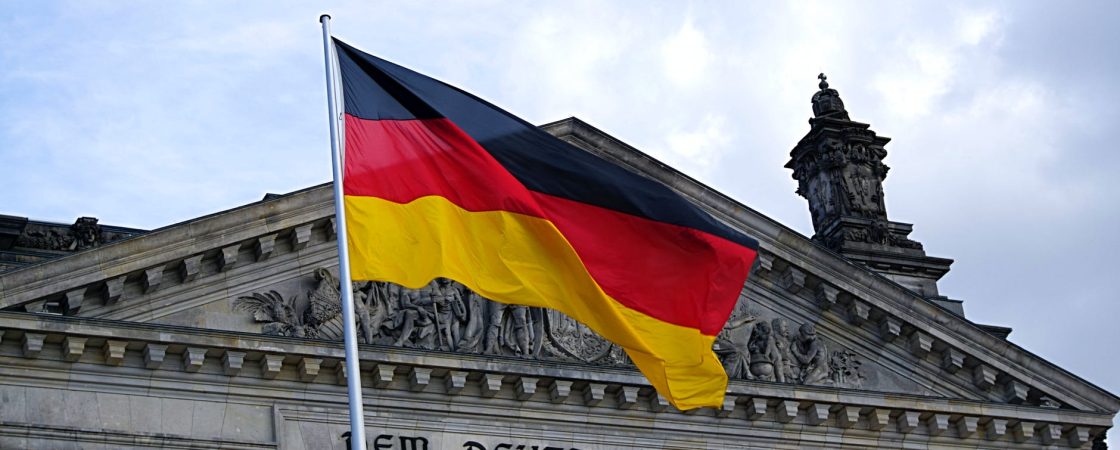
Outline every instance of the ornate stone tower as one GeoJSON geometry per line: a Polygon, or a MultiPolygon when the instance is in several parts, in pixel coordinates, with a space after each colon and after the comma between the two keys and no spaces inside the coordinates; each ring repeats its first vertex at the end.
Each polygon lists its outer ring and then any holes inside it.
{"type": "Polygon", "coordinates": [[[936,282],[948,272],[952,260],[927,256],[921,243],[908,238],[913,225],[889,220],[886,211],[882,183],[890,169],[882,162],[887,153],[884,147],[891,139],[877,135],[868,124],[852,121],[837,91],[829,87],[824,74],[820,74],[819,91],[812,96],[813,116],[809,121],[811,128],[791,152],[791,158],[785,167],[793,170],[793,176],[798,182],[797,193],[808,200],[815,232],[813,239],[857,263],[865,265],[927,298],[963,315],[959,302],[940,296],[936,282]]]}

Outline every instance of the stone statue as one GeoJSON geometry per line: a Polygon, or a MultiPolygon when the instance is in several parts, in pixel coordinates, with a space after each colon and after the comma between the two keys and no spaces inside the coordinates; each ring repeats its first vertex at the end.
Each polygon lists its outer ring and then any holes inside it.
{"type": "Polygon", "coordinates": [[[716,351],[718,355],[722,356],[722,363],[728,378],[753,379],[750,370],[750,341],[754,328],[754,324],[758,319],[756,315],[748,313],[742,317],[731,320],[717,338],[716,351]]]}
{"type": "Polygon", "coordinates": [[[530,335],[529,308],[521,305],[511,305],[498,302],[490,302],[488,312],[488,327],[484,354],[503,354],[502,347],[509,348],[516,356],[531,356],[530,335]]]}
{"type": "Polygon", "coordinates": [[[69,246],[69,250],[83,250],[101,245],[101,228],[98,224],[98,219],[91,217],[80,217],[70,228],[73,236],[73,240],[69,246]]]}
{"type": "Polygon", "coordinates": [[[828,368],[827,351],[824,344],[817,338],[814,325],[810,323],[802,324],[797,337],[791,341],[791,352],[800,367],[800,379],[803,384],[819,384],[828,377],[829,372],[828,368]]]}
{"type": "Polygon", "coordinates": [[[400,336],[392,345],[410,347],[419,347],[429,349],[434,349],[433,341],[436,330],[433,319],[435,315],[425,307],[431,302],[430,293],[423,291],[426,287],[419,290],[405,290],[400,297],[400,306],[393,320],[393,328],[400,330],[400,336]],[[418,326],[420,330],[417,340],[413,342],[413,333],[418,326]]]}
{"type": "Polygon", "coordinates": [[[478,294],[470,290],[466,290],[466,319],[461,338],[458,344],[458,350],[467,353],[480,353],[482,350],[483,336],[486,329],[484,321],[488,302],[478,294]]]}
{"type": "Polygon", "coordinates": [[[771,331],[770,326],[767,322],[763,321],[756,324],[749,344],[750,364],[750,371],[754,378],[765,381],[775,381],[775,364],[773,358],[778,353],[774,344],[774,340],[771,331]]]}
{"type": "Polygon", "coordinates": [[[772,361],[775,366],[775,377],[778,382],[794,382],[799,378],[794,368],[794,360],[790,350],[791,346],[789,331],[789,323],[784,319],[779,317],[771,320],[771,332],[774,337],[774,345],[776,348],[776,354],[772,361]]]}

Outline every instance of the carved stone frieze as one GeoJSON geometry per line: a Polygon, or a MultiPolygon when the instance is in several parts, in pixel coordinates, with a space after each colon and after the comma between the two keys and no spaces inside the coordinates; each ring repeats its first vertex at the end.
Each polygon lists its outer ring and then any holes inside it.
{"type": "MultiPolygon", "coordinates": [[[[497,355],[614,366],[631,365],[630,359],[622,349],[601,337],[585,325],[557,311],[499,303],[484,298],[457,282],[438,278],[420,289],[409,289],[392,283],[374,282],[357,282],[352,285],[360,342],[364,343],[466,353],[497,355]]],[[[858,355],[846,349],[830,350],[816,334],[814,323],[792,324],[782,318],[764,318],[754,311],[732,318],[713,346],[732,379],[754,379],[801,384],[861,387],[865,378],[858,355]]],[[[322,268],[315,271],[315,287],[302,296],[286,296],[276,291],[259,292],[233,300],[235,308],[252,314],[252,320],[263,324],[261,330],[264,334],[336,340],[342,340],[342,322],[337,279],[330,270],[322,268]]]]}
{"type": "Polygon", "coordinates": [[[70,226],[30,222],[25,225],[22,231],[15,240],[14,246],[31,249],[57,251],[79,251],[99,246],[114,241],[138,234],[113,230],[103,229],[98,223],[98,219],[93,217],[80,217],[70,226]]]}
{"type": "Polygon", "coordinates": [[[737,317],[733,317],[717,338],[715,349],[723,362],[725,370],[730,378],[814,385],[831,385],[843,387],[861,388],[865,377],[861,371],[862,362],[854,352],[846,349],[835,350],[830,353],[825,342],[817,336],[814,323],[800,324],[794,332],[789,322],[780,317],[767,320],[757,310],[749,310],[737,317]]]}

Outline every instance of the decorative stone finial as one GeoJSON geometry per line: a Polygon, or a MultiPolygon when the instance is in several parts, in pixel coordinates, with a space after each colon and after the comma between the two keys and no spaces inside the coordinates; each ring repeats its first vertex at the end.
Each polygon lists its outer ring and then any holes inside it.
{"type": "Polygon", "coordinates": [[[817,78],[821,80],[819,84],[820,90],[813,95],[812,99],[813,109],[815,117],[829,117],[844,120],[850,120],[837,91],[830,88],[827,81],[827,77],[824,73],[820,73],[817,78]]]}

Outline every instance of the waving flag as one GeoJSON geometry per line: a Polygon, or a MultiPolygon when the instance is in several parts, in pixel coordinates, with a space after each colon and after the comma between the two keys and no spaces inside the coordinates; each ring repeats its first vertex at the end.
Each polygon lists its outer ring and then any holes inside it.
{"type": "Polygon", "coordinates": [[[680,410],[721,404],[728,380],[711,346],[731,313],[756,254],[757,242],[723,225],[663,185],[583,151],[462,90],[362,52],[335,39],[345,104],[344,201],[352,278],[360,280],[383,280],[418,289],[436,277],[452,278],[493,301],[555,309],[583,323],[623,348],[653,386],[680,410]]]}

